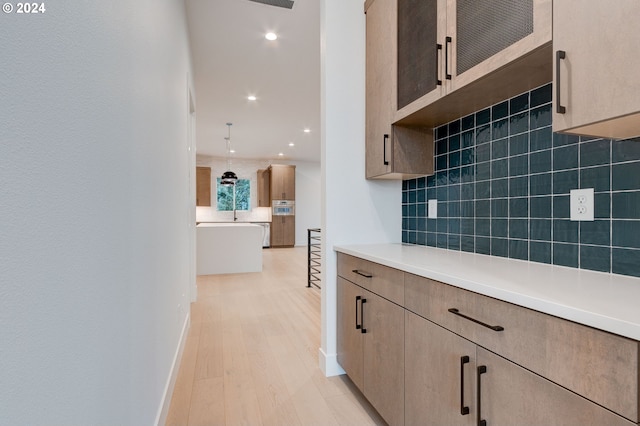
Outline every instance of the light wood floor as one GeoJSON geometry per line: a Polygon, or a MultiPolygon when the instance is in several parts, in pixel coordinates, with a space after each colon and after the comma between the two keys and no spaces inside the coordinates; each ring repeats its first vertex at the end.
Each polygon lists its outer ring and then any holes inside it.
{"type": "Polygon", "coordinates": [[[307,288],[306,248],[263,250],[263,273],[198,276],[198,301],[191,305],[191,323],[166,425],[186,426],[191,425],[381,425],[385,423],[346,376],[325,378],[318,366],[318,350],[320,346],[320,290],[307,288]]]}

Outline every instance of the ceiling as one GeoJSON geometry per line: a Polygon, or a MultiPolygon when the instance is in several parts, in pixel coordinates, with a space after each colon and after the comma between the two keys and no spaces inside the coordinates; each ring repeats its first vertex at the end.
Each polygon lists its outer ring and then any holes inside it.
{"type": "Polygon", "coordinates": [[[227,122],[231,122],[231,149],[236,150],[232,158],[270,159],[309,161],[320,161],[320,0],[295,0],[293,8],[289,9],[257,3],[247,0],[186,0],[188,26],[194,71],[196,106],[196,154],[226,157],[227,122]],[[274,32],[279,36],[275,42],[264,39],[266,32],[274,32]],[[248,95],[256,95],[257,101],[248,101],[248,95]]]}

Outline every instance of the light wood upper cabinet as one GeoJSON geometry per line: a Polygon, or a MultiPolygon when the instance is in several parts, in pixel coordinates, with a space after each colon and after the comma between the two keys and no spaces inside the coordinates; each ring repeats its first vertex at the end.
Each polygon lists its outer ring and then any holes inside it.
{"type": "Polygon", "coordinates": [[[556,95],[554,101],[553,130],[556,131],[610,138],[627,138],[640,136],[640,56],[638,52],[640,45],[640,32],[637,27],[640,14],[640,2],[636,0],[618,0],[611,2],[592,0],[563,0],[554,2],[553,11],[553,39],[555,75],[554,80],[556,95]],[[564,52],[564,58],[558,58],[558,52],[564,52]],[[559,112],[562,106],[565,113],[559,112]]]}
{"type": "Polygon", "coordinates": [[[433,140],[431,131],[419,128],[411,129],[392,125],[397,107],[396,71],[397,67],[397,0],[376,0],[365,5],[366,21],[366,177],[381,179],[406,179],[433,173],[433,140]]]}
{"type": "Polygon", "coordinates": [[[258,203],[258,207],[271,207],[270,190],[270,174],[269,170],[262,169],[257,171],[257,189],[258,203]]]}
{"type": "Polygon", "coordinates": [[[270,180],[270,194],[271,200],[295,200],[295,165],[274,165],[269,166],[270,180]]]}
{"type": "MultiPolygon", "coordinates": [[[[394,119],[395,125],[423,125],[436,126],[463,116],[548,82],[552,79],[551,49],[552,31],[552,0],[498,0],[490,2],[471,0],[430,0],[431,10],[437,12],[436,18],[427,13],[424,25],[431,25],[437,22],[435,47],[431,40],[433,33],[421,42],[407,39],[416,46],[406,50],[411,51],[418,49],[418,54],[437,62],[437,79],[443,84],[405,106],[400,104],[394,119]]],[[[406,19],[414,26],[419,26],[417,15],[400,13],[400,18],[406,19]]],[[[398,0],[418,10],[426,6],[416,7],[411,0],[398,0]]],[[[406,71],[398,68],[399,79],[406,71]]],[[[433,67],[429,66],[427,71],[433,75],[433,67]]],[[[398,46],[400,53],[406,48],[398,46]]],[[[399,20],[400,29],[405,25],[399,20]]]]}
{"type": "Polygon", "coordinates": [[[211,167],[196,167],[196,206],[211,206],[211,167]]]}

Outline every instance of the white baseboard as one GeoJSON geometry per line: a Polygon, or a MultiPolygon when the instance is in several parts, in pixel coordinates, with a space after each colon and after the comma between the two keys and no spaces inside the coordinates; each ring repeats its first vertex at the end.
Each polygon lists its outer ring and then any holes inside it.
{"type": "Polygon", "coordinates": [[[322,372],[328,377],[345,374],[345,372],[342,367],[338,363],[337,358],[337,354],[327,355],[321,347],[319,350],[319,365],[322,372]]]}
{"type": "Polygon", "coordinates": [[[167,418],[178,372],[183,353],[190,324],[190,313],[188,313],[185,319],[182,330],[180,339],[176,350],[168,379],[164,391],[161,405],[157,414],[155,425],[158,426],[164,426],[167,418]]]}

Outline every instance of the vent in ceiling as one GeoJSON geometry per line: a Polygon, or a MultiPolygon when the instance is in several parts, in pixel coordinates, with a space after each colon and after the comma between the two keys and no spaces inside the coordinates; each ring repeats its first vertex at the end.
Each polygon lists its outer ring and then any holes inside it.
{"type": "Polygon", "coordinates": [[[292,9],[294,2],[295,1],[289,0],[249,0],[251,1],[268,5],[285,8],[292,9]]]}

